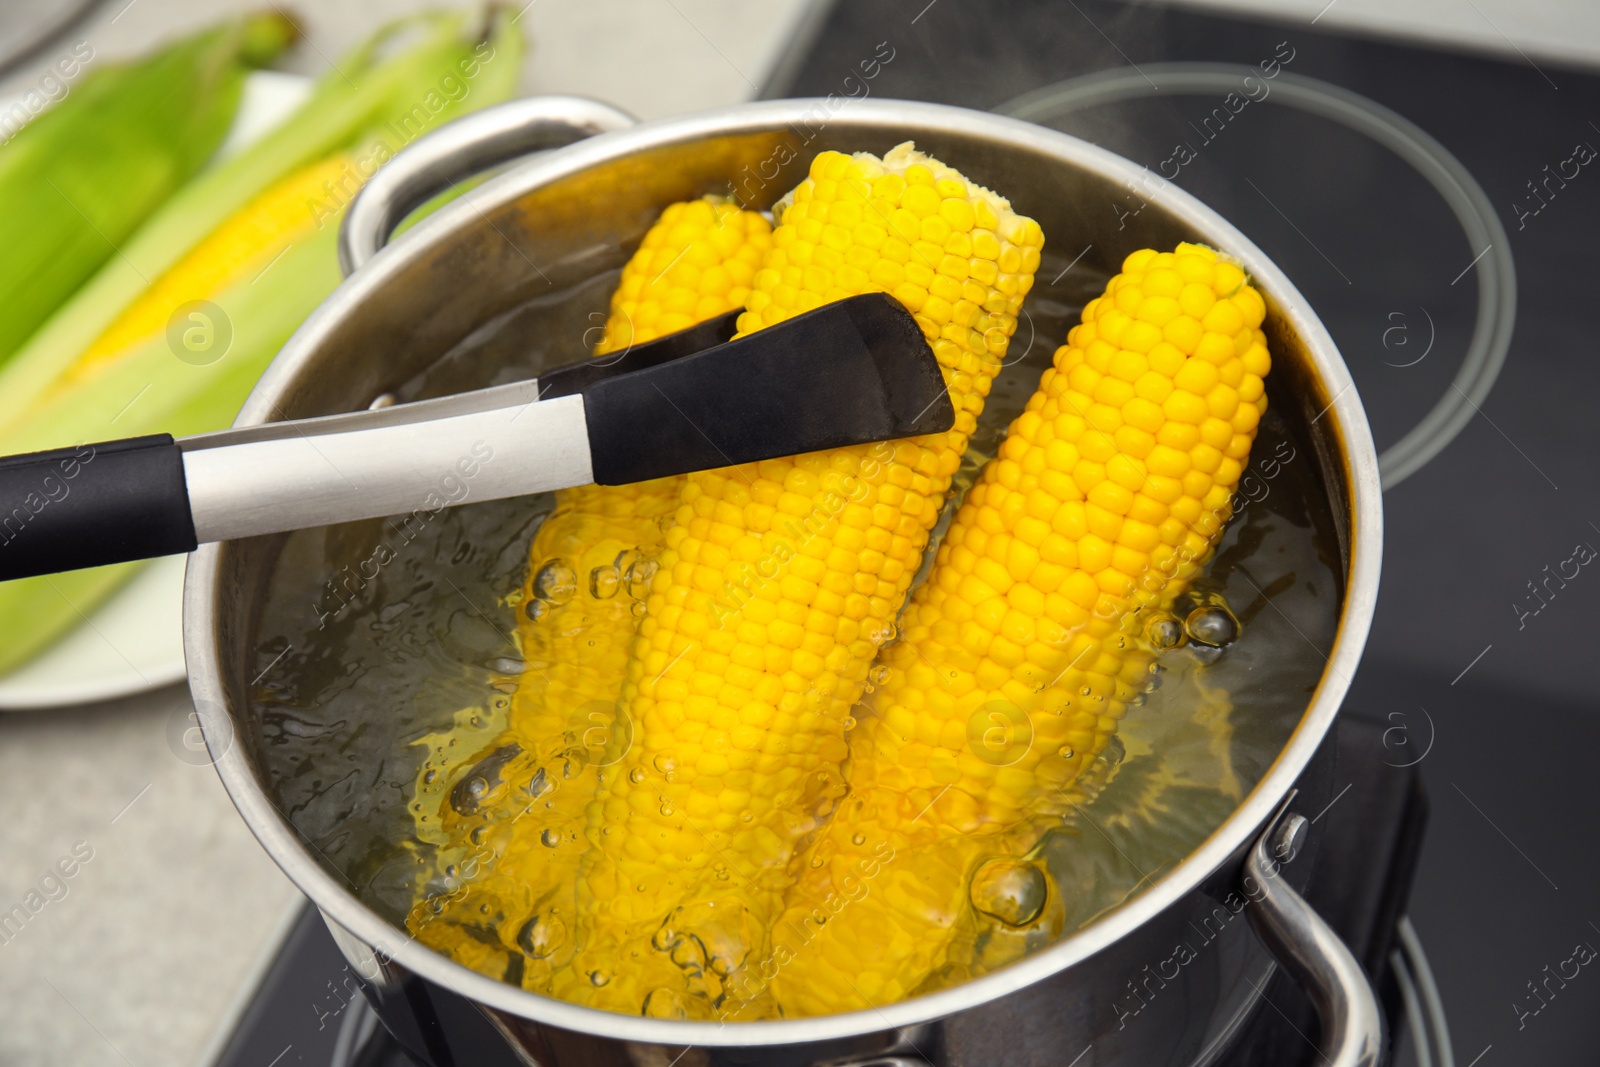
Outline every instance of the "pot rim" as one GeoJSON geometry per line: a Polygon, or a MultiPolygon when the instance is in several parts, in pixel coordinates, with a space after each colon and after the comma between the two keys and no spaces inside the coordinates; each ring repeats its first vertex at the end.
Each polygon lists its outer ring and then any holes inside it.
{"type": "MultiPolygon", "coordinates": [[[[207,744],[224,739],[214,765],[243,819],[287,876],[332,920],[388,961],[484,1005],[556,1027],[629,1041],[698,1046],[764,1046],[838,1039],[920,1024],[1005,996],[1080,963],[1135,931],[1195,888],[1243,848],[1275,812],[1330,729],[1363,651],[1376,601],[1381,555],[1381,495],[1374,442],[1353,382],[1332,338],[1291,282],[1251,240],[1197,198],[1121,156],[1078,138],[1010,118],[944,104],[857,99],[827,120],[830,126],[895,129],[900,139],[950,132],[1062,158],[1105,175],[1176,216],[1237,257],[1304,343],[1310,362],[1332,398],[1324,412],[1340,445],[1350,513],[1349,559],[1344,602],[1326,668],[1289,740],[1255,788],[1203,843],[1135,898],[1092,924],[997,972],[946,989],[874,1009],[801,1019],[736,1022],[657,1020],[588,1008],[520,989],[454,963],[374,913],[319,863],[263,790],[240,746],[224,743],[233,736],[225,702],[215,609],[224,544],[202,544],[189,560],[184,596],[185,642],[191,689],[207,744]]],[[[373,296],[420,252],[449,243],[459,225],[488,217],[533,189],[626,154],[719,135],[756,134],[789,127],[828,102],[800,99],[750,103],[658,120],[591,138],[516,165],[423,220],[344,282],[291,337],[257,384],[234,424],[241,427],[272,421],[278,397],[351,307],[373,296]]]]}

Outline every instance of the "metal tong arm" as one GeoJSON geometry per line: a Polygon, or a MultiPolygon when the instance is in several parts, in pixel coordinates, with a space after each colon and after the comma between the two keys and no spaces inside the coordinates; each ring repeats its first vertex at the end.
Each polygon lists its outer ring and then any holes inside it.
{"type": "Polygon", "coordinates": [[[544,372],[540,378],[383,408],[224,430],[176,440],[164,434],[0,458],[0,580],[191,551],[200,543],[353,519],[436,509],[440,497],[452,504],[584,483],[592,479],[581,391],[609,378],[660,366],[725,343],[734,332],[735,312],[651,342],[544,372]]]}
{"type": "Polygon", "coordinates": [[[157,435],[0,458],[0,581],[191,551],[202,541],[223,540],[352,520],[437,510],[473,499],[490,499],[588,483],[593,480],[584,397],[580,393],[539,401],[536,381],[408,405],[213,433],[180,441],[157,435]]]}
{"type": "Polygon", "coordinates": [[[228,431],[178,442],[196,541],[216,541],[368,518],[436,510],[475,499],[493,499],[589,483],[593,478],[584,401],[580,394],[538,401],[537,382],[526,382],[450,397],[370,411],[228,431]]]}
{"type": "Polygon", "coordinates": [[[745,337],[716,343],[734,328],[731,318],[547,373],[541,379],[407,405],[224,431],[178,442],[164,435],[0,459],[0,580],[190,551],[199,543],[424,511],[596,482],[613,485],[867,442],[946,431],[955,417],[938,363],[910,312],[885,294],[865,294],[832,303],[745,337]]]}

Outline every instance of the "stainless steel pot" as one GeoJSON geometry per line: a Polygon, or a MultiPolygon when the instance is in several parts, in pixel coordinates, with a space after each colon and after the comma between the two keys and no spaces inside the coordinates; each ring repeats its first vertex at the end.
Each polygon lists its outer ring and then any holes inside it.
{"type": "Polygon", "coordinates": [[[1286,863],[1316,836],[1299,809],[1315,812],[1327,795],[1326,768],[1314,759],[1336,716],[1367,636],[1379,578],[1381,503],[1374,444],[1349,374],[1326,331],[1287,278],[1251,241],[1200,202],[1135,165],[1084,141],[1017,121],[956,108],[892,101],[799,100],[759,103],[635,126],[611,108],[565,97],[507,104],[456,123],[404,151],[376,176],[350,210],[341,251],[351,277],[284,347],[239,415],[238,425],[356,410],[428,365],[482,323],[543,291],[617,264],[664,204],[729,188],[751,205],[765,208],[803,176],[806,160],[822,149],[882,151],[907,138],[1013,199],[1059,247],[1081,247],[1110,267],[1129,249],[1195,239],[1238,255],[1267,299],[1275,403],[1310,439],[1337,525],[1345,581],[1339,626],[1320,684],[1273,766],[1224,826],[1122,907],[1018,964],[961,986],[872,1011],[800,1020],[721,1024],[618,1016],[544,998],[460,967],[420,945],[363,903],[286,822],[272,802],[247,697],[261,593],[282,541],[266,538],[202,546],[190,560],[186,592],[186,649],[193,693],[218,770],[242,815],[271,855],[321,910],[385,1020],[414,1053],[448,1065],[455,1031],[486,1018],[527,1064],[939,1064],[1026,1063],[1050,1046],[1049,1064],[1203,1064],[1213,1059],[1259,1002],[1276,957],[1307,987],[1322,1014],[1323,1053],[1338,1067],[1379,1062],[1382,1016],[1358,964],[1292,888],[1305,883],[1311,858],[1286,863]],[[392,226],[426,196],[481,168],[568,140],[580,143],[525,160],[437,212],[380,253],[392,226]],[[1172,946],[1241,898],[1253,922],[1229,924],[1201,959],[1168,974],[1172,946]],[[1030,1051],[1007,1052],[1017,1019],[1027,1020],[1030,1051]],[[1139,1018],[1130,1022],[1127,997],[1144,990],[1139,1018]]]}

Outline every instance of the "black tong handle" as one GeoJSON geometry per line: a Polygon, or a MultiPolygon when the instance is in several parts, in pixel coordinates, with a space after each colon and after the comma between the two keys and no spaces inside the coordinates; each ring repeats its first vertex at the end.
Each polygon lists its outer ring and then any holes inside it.
{"type": "Polygon", "coordinates": [[[170,435],[163,434],[0,458],[0,581],[192,551],[198,544],[189,506],[181,449],[170,435]]]}

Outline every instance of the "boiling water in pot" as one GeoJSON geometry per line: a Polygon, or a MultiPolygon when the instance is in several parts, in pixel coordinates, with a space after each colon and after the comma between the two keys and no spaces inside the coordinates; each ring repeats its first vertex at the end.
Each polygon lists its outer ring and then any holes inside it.
{"type": "MultiPolygon", "coordinates": [[[[591,592],[567,560],[528,560],[528,545],[553,504],[551,497],[472,504],[470,464],[434,486],[439,511],[291,534],[273,573],[258,631],[251,719],[274,802],[323,861],[359,897],[400,927],[417,901],[461,894],[492,869],[494,850],[444,838],[437,823],[444,804],[472,805],[475,766],[492,753],[523,669],[515,637],[521,614],[540,612],[522,591],[531,565],[560,596],[632,596],[624,573],[591,592]]],[[[1334,526],[1311,447],[1279,414],[1279,375],[1240,490],[1244,500],[1205,573],[1171,619],[1146,630],[1166,648],[1155,656],[1147,690],[1124,719],[1117,739],[1083,777],[1092,798],[1046,838],[1029,861],[991,863],[972,882],[971,900],[991,934],[1033,951],[1124,902],[1204,840],[1263,775],[1303,713],[1335,633],[1341,591],[1334,526]]],[[[400,391],[405,400],[518,378],[585,356],[597,337],[616,271],[564,292],[538,299],[488,324],[400,391]]],[[[1109,277],[1047,250],[1005,368],[997,378],[956,484],[963,490],[995,448],[1083,307],[1109,277]]],[[[516,983],[522,962],[505,952],[484,914],[480,968],[516,983]]],[[[933,983],[958,981],[983,967],[977,965],[934,977],[933,983]]],[[[539,834],[536,806],[530,805],[524,834],[539,834]]]]}

